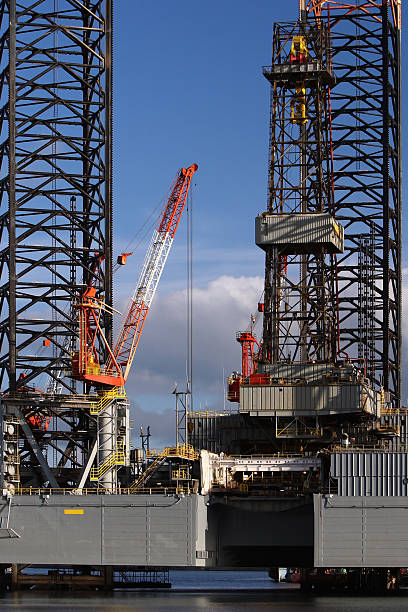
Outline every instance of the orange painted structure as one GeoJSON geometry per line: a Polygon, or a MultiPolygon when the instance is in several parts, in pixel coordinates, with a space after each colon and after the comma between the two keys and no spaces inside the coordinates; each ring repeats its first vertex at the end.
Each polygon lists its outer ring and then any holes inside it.
{"type": "MultiPolygon", "coordinates": [[[[112,314],[112,309],[96,296],[96,289],[91,284],[84,292],[78,305],[80,329],[80,342],[79,351],[73,354],[72,369],[72,376],[79,380],[86,381],[96,386],[112,387],[123,386],[127,379],[150,307],[186,203],[192,177],[199,166],[195,164],[180,170],[172,186],[170,196],[159,218],[158,227],[154,231],[150,245],[146,255],[139,281],[131,301],[129,309],[121,329],[115,348],[111,348],[103,332],[101,321],[103,311],[112,314]],[[102,343],[106,349],[107,359],[106,364],[100,364],[98,358],[97,343],[102,343]]],[[[117,261],[123,265],[129,253],[123,253],[117,261]]],[[[103,260],[98,260],[95,266],[100,266],[103,260]]]]}
{"type": "Polygon", "coordinates": [[[253,332],[253,327],[251,323],[250,329],[244,332],[237,332],[236,339],[241,345],[242,356],[241,369],[241,374],[235,373],[228,379],[228,388],[227,399],[232,402],[239,402],[240,396],[239,392],[241,384],[249,377],[253,376],[255,372],[255,344],[259,349],[260,347],[253,332]]]}

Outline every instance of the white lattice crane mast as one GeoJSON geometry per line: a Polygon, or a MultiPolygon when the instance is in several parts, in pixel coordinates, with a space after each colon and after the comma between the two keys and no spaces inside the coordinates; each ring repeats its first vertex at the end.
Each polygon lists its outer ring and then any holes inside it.
{"type": "MultiPolygon", "coordinates": [[[[162,216],[159,227],[154,231],[139,280],[137,287],[132,298],[129,310],[118,339],[114,352],[114,358],[116,362],[122,369],[124,381],[127,379],[140,338],[147,315],[150,308],[174,238],[186,201],[192,177],[198,166],[195,164],[186,169],[182,168],[176,182],[162,216]]],[[[108,364],[108,368],[115,364],[112,358],[108,364]]]]}
{"type": "Polygon", "coordinates": [[[101,312],[105,307],[88,288],[83,294],[80,308],[84,315],[80,317],[81,327],[81,337],[87,338],[83,345],[87,354],[76,360],[79,364],[83,364],[83,371],[74,372],[74,377],[96,384],[111,386],[121,386],[126,382],[149,310],[168,256],[187,199],[192,177],[199,166],[194,164],[186,169],[181,169],[172,186],[171,193],[160,219],[157,227],[154,231],[144,262],[137,286],[131,299],[129,308],[114,349],[112,350],[107,343],[99,323],[101,312]],[[97,354],[94,348],[97,336],[105,342],[109,356],[106,364],[102,371],[97,361],[97,354]]]}

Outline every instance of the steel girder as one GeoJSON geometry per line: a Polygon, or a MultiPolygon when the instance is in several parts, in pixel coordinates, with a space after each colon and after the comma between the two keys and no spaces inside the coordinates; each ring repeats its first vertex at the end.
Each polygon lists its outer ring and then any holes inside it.
{"type": "MultiPolygon", "coordinates": [[[[327,111],[330,115],[333,171],[333,204],[336,217],[345,228],[345,251],[329,264],[326,277],[332,284],[331,294],[337,305],[336,346],[335,359],[349,358],[358,359],[375,385],[391,392],[394,406],[399,406],[401,395],[401,149],[400,68],[401,58],[400,7],[396,1],[370,0],[366,2],[313,1],[308,2],[309,23],[316,23],[315,16],[327,26],[331,41],[331,63],[336,82],[330,86],[327,111]]],[[[281,163],[288,154],[278,133],[283,131],[279,124],[279,102],[276,91],[272,93],[271,120],[271,168],[282,175],[280,181],[271,182],[269,193],[269,208],[290,174],[290,162],[281,163]]],[[[273,312],[277,310],[272,304],[273,278],[282,277],[282,263],[272,252],[267,254],[264,331],[264,344],[278,334],[273,312]]],[[[286,337],[284,328],[280,331],[282,345],[300,346],[300,334],[291,332],[302,317],[302,308],[293,309],[289,304],[286,315],[286,337]]],[[[276,360],[293,358],[293,348],[290,353],[274,351],[276,360]]],[[[324,316],[323,307],[328,304],[315,299],[315,310],[324,316]]],[[[319,285],[315,270],[304,285],[319,285]]],[[[286,142],[296,144],[296,138],[287,133],[286,142]]],[[[282,303],[282,287],[276,287],[275,292],[279,292],[282,303]]],[[[309,97],[306,106],[314,108],[309,97]]],[[[292,168],[300,163],[294,157],[292,168]]],[[[305,336],[317,337],[306,330],[305,336]]],[[[306,307],[311,311],[313,303],[306,307]]],[[[314,355],[309,351],[308,359],[314,355]]]]}

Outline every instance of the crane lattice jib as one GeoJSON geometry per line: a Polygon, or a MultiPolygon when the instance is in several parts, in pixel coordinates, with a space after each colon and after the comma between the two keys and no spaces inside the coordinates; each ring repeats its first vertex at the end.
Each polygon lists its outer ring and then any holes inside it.
{"type": "MultiPolygon", "coordinates": [[[[154,232],[145,259],[142,271],[136,289],[132,298],[130,307],[114,350],[114,358],[123,371],[123,380],[127,379],[146,319],[149,310],[162,273],[185,205],[192,177],[199,166],[194,164],[188,168],[181,170],[177,178],[161,218],[159,226],[154,232]]],[[[113,367],[113,362],[110,358],[106,369],[108,373],[113,367]]]]}
{"type": "MultiPolygon", "coordinates": [[[[394,24],[400,31],[401,27],[401,0],[366,0],[365,2],[357,1],[321,0],[308,0],[306,3],[306,9],[316,17],[321,18],[324,11],[334,12],[335,14],[339,12],[345,15],[350,15],[356,12],[368,15],[373,11],[375,11],[386,5],[391,8],[394,24]]],[[[381,21],[381,17],[377,16],[374,18],[381,21]]]]}

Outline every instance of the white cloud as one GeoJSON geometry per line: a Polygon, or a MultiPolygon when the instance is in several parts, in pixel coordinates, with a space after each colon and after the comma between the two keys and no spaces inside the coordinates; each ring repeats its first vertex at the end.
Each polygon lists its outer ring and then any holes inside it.
{"type": "MultiPolygon", "coordinates": [[[[240,348],[235,339],[236,331],[247,328],[251,313],[255,311],[263,286],[263,279],[259,277],[245,277],[222,276],[210,282],[203,288],[193,289],[193,379],[194,389],[201,393],[214,393],[222,383],[222,371],[224,367],[226,377],[232,370],[240,368],[240,348]]],[[[156,296],[147,320],[127,385],[129,395],[167,394],[171,393],[175,380],[182,384],[186,378],[187,290],[183,290],[156,296]]]]}

